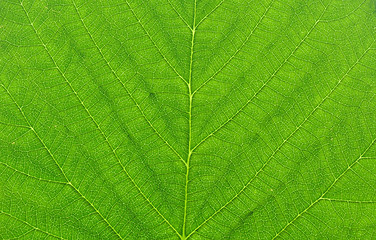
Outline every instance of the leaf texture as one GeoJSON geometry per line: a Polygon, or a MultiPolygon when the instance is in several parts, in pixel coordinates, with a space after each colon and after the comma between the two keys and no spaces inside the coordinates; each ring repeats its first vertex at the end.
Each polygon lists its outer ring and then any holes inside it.
{"type": "Polygon", "coordinates": [[[120,0],[98,1],[68,0],[3,0],[0,5],[0,239],[248,239],[376,239],[376,2],[372,0],[245,0],[120,0]]]}

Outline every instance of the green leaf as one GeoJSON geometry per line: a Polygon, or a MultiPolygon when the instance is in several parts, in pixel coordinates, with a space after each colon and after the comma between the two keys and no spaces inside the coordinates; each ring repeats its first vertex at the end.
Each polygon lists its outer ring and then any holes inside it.
{"type": "Polygon", "coordinates": [[[3,0],[0,4],[0,239],[306,239],[376,239],[376,0],[148,0],[144,1],[128,0],[91,1],[77,0],[3,0]]]}

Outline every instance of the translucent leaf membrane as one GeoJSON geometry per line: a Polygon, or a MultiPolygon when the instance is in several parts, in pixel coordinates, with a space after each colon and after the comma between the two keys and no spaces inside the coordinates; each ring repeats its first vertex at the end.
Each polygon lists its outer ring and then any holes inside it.
{"type": "Polygon", "coordinates": [[[376,6],[373,0],[340,1],[267,0],[262,1],[218,0],[161,0],[137,1],[133,0],[85,1],[78,0],[20,1],[0,1],[0,235],[2,239],[283,239],[375,239],[376,219],[376,145],[376,57],[376,6]]]}

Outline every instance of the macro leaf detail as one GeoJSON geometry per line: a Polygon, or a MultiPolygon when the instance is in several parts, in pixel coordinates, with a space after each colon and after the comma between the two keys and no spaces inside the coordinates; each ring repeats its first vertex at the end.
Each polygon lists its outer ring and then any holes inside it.
{"type": "Polygon", "coordinates": [[[376,2],[372,0],[285,0],[189,0],[120,0],[98,1],[68,0],[7,0],[0,3],[0,239],[235,239],[376,239],[376,53],[376,2]]]}

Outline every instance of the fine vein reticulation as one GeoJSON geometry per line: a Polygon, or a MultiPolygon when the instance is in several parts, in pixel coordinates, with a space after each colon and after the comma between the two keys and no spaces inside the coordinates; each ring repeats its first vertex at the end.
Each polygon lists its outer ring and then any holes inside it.
{"type": "Polygon", "coordinates": [[[0,3],[0,234],[3,239],[167,239],[374,239],[376,235],[376,200],[374,194],[376,190],[376,113],[376,57],[376,6],[372,0],[336,1],[271,0],[249,1],[227,0],[165,0],[141,1],[127,0],[97,1],[65,0],[49,1],[9,0],[0,3]]]}

